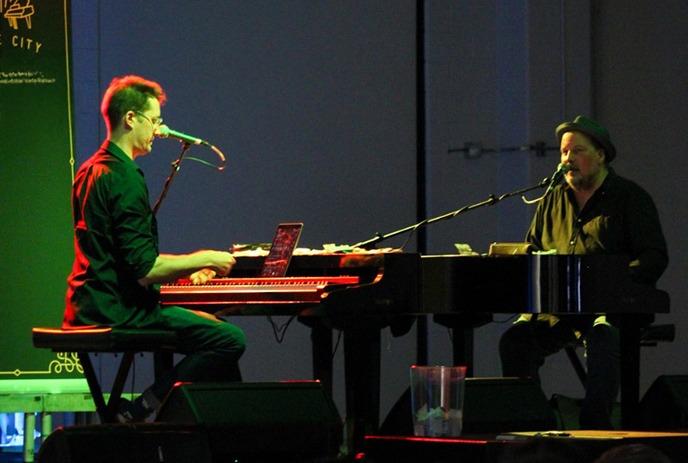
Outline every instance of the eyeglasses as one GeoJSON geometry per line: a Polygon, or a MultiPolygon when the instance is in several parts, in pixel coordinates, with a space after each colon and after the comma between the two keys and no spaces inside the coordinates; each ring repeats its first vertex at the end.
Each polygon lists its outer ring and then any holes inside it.
{"type": "Polygon", "coordinates": [[[161,117],[152,119],[144,114],[138,111],[135,111],[135,113],[141,116],[150,122],[152,125],[154,127],[162,125],[163,121],[163,117],[162,119],[161,117]]]}

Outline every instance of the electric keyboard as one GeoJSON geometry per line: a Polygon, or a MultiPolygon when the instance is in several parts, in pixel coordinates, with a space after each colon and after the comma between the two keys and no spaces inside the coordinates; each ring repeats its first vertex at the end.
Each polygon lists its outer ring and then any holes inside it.
{"type": "Polygon", "coordinates": [[[197,306],[221,306],[237,304],[296,304],[319,303],[328,294],[325,290],[330,290],[338,286],[359,284],[358,276],[344,276],[286,277],[226,278],[214,278],[203,284],[195,285],[188,279],[181,279],[171,284],[162,285],[160,289],[162,305],[180,305],[192,307],[197,306]]]}

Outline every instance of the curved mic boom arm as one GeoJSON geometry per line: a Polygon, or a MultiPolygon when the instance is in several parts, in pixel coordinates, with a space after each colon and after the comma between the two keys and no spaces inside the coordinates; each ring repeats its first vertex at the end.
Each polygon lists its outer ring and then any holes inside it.
{"type": "Polygon", "coordinates": [[[367,240],[356,243],[352,247],[370,248],[376,244],[392,237],[408,232],[413,232],[423,226],[455,217],[466,212],[485,206],[491,206],[507,198],[518,195],[522,195],[527,192],[533,190],[546,187],[550,184],[550,179],[546,178],[536,185],[504,194],[497,197],[493,194],[483,201],[473,204],[464,206],[453,211],[430,218],[425,219],[415,224],[384,234],[376,232],[375,236],[367,240]]]}

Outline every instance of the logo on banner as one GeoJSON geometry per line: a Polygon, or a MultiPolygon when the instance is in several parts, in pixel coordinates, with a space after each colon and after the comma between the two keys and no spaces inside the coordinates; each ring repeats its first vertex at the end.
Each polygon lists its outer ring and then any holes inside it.
{"type": "Polygon", "coordinates": [[[8,21],[10,27],[15,30],[19,30],[20,24],[24,24],[27,29],[31,29],[31,19],[35,12],[35,8],[31,4],[31,0],[26,0],[26,3],[22,5],[20,0],[0,0],[0,12],[4,18],[8,21]]]}
{"type": "Polygon", "coordinates": [[[32,30],[33,25],[32,22],[33,17],[36,13],[36,8],[32,3],[33,0],[0,0],[0,20],[8,22],[10,34],[4,34],[0,31],[0,46],[12,45],[12,47],[31,52],[35,54],[39,53],[43,43],[28,35],[27,32],[32,30]]]}

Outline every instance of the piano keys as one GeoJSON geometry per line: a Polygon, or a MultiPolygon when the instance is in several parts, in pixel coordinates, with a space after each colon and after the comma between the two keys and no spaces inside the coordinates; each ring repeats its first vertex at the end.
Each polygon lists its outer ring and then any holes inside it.
{"type": "Polygon", "coordinates": [[[293,256],[287,277],[269,279],[257,277],[262,265],[263,257],[236,257],[237,262],[231,273],[232,278],[214,278],[212,287],[198,287],[185,281],[161,285],[161,305],[178,305],[221,315],[288,315],[337,317],[338,312],[346,314],[346,318],[362,315],[389,314],[397,312],[412,313],[417,306],[418,286],[418,255],[406,253],[368,253],[362,254],[338,254],[293,256]]]}
{"type": "Polygon", "coordinates": [[[360,279],[356,276],[316,276],[314,277],[270,277],[248,278],[214,278],[203,284],[196,285],[187,279],[180,279],[173,283],[161,286],[161,302],[165,305],[181,305],[191,307],[207,307],[240,304],[295,304],[320,303],[334,287],[345,285],[356,285],[360,279]]]}

